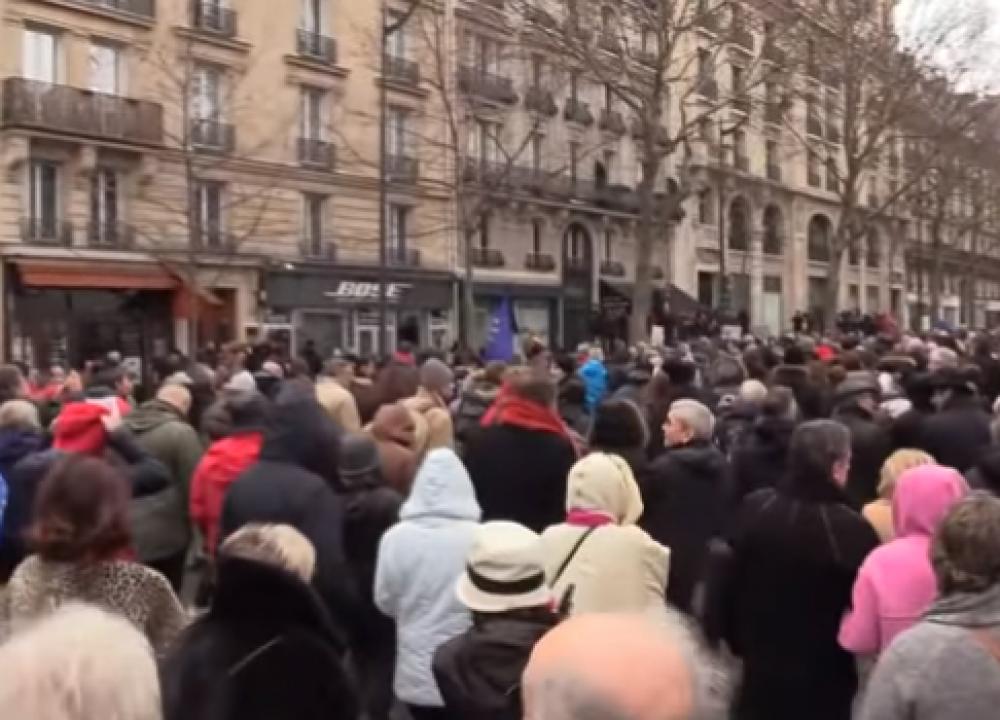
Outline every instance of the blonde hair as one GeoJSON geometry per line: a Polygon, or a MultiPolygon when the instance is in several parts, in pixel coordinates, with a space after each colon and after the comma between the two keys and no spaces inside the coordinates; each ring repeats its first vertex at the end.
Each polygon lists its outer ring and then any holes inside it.
{"type": "Polygon", "coordinates": [[[0,427],[22,430],[36,430],[40,429],[39,413],[37,407],[27,400],[13,399],[5,402],[0,406],[0,427]]]}
{"type": "Polygon", "coordinates": [[[316,553],[312,543],[301,533],[290,525],[267,524],[247,524],[226,539],[221,546],[219,552],[226,555],[264,563],[291,572],[308,584],[311,580],[315,569],[316,553]]]}
{"type": "Polygon", "coordinates": [[[897,480],[907,470],[920,466],[936,463],[935,459],[924,451],[913,449],[901,449],[896,451],[883,463],[880,474],[880,480],[877,490],[880,497],[884,499],[890,499],[893,494],[897,480]]]}
{"type": "Polygon", "coordinates": [[[161,720],[160,690],[156,664],[149,643],[139,630],[123,618],[94,607],[78,603],[69,603],[16,634],[0,647],[0,703],[5,717],[38,720],[161,720]]]}

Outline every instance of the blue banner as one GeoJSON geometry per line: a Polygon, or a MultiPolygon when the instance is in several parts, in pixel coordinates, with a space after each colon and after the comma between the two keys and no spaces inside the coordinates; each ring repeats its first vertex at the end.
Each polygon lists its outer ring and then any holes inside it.
{"type": "Polygon", "coordinates": [[[483,358],[488,361],[509,361],[513,353],[514,331],[510,301],[509,297],[504,296],[494,308],[490,318],[487,341],[483,358]]]}

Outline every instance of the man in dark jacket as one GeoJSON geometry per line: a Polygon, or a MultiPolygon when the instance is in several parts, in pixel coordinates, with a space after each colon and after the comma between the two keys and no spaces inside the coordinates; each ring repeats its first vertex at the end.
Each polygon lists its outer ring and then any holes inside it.
{"type": "Polygon", "coordinates": [[[705,405],[693,400],[677,400],[670,407],[664,429],[667,449],[651,466],[643,491],[644,512],[639,523],[656,541],[670,549],[669,579],[667,585],[667,599],[680,610],[691,613],[694,590],[703,578],[709,541],[722,533],[728,470],[725,456],[711,443],[715,422],[711,412],[705,405]]]}
{"type": "Polygon", "coordinates": [[[538,532],[561,521],[565,515],[566,484],[569,470],[576,460],[576,452],[565,425],[555,409],[556,385],[545,375],[528,369],[512,374],[502,396],[484,417],[479,431],[470,435],[465,447],[464,460],[474,485],[484,520],[503,519],[518,522],[538,532]]]}
{"type": "Polygon", "coordinates": [[[758,490],[775,487],[786,471],[788,450],[795,427],[797,410],[792,392],[789,388],[778,386],[770,389],[761,407],[760,413],[749,430],[737,442],[730,455],[731,479],[729,490],[729,508],[737,509],[745,497],[758,490]]]}
{"type": "Polygon", "coordinates": [[[857,509],[877,498],[877,487],[882,466],[892,451],[892,442],[889,425],[878,413],[880,389],[874,376],[867,371],[851,372],[837,387],[834,394],[835,408],[831,418],[847,427],[851,435],[851,465],[846,491],[857,509]]]}
{"type": "Polygon", "coordinates": [[[155,399],[145,403],[125,418],[124,425],[132,432],[141,448],[170,470],[171,481],[168,487],[158,493],[133,500],[130,508],[134,548],[140,561],[161,572],[168,580],[176,592],[180,593],[191,535],[188,513],[190,481],[204,450],[199,437],[187,420],[192,401],[191,393],[184,385],[168,384],[160,388],[155,399]]]}
{"type": "Polygon", "coordinates": [[[317,563],[314,584],[338,624],[346,628],[354,621],[358,599],[348,569],[343,540],[344,504],[336,490],[339,485],[338,466],[339,431],[315,398],[305,393],[293,392],[280,397],[272,412],[258,461],[236,479],[225,496],[219,532],[223,539],[247,523],[278,523],[291,525],[308,538],[316,549],[317,563]]]}
{"type": "Polygon", "coordinates": [[[344,648],[320,599],[308,584],[313,556],[307,540],[287,526],[250,526],[232,536],[220,549],[216,596],[210,610],[183,633],[162,669],[164,720],[271,720],[275,718],[294,718],[298,720],[356,720],[357,702],[343,663],[344,648]]]}
{"type": "Polygon", "coordinates": [[[790,388],[793,392],[802,417],[807,420],[825,417],[829,409],[827,399],[824,394],[824,388],[820,387],[811,380],[808,363],[809,357],[804,350],[797,345],[793,345],[785,350],[782,364],[773,369],[771,375],[771,384],[784,386],[790,388]]]}
{"type": "Polygon", "coordinates": [[[459,583],[458,597],[473,614],[473,627],[438,648],[433,659],[434,676],[445,703],[447,717],[465,720],[519,720],[523,717],[521,679],[535,644],[556,624],[558,618],[551,608],[551,593],[545,582],[544,564],[537,535],[514,523],[492,522],[480,526],[470,555],[466,572],[459,583]]]}
{"type": "Polygon", "coordinates": [[[478,430],[482,418],[498,397],[502,384],[506,365],[501,362],[491,362],[486,368],[473,374],[466,389],[462,391],[454,421],[454,429],[456,452],[461,455],[461,449],[468,436],[478,430]]]}
{"type": "Polygon", "coordinates": [[[939,408],[937,413],[927,418],[922,427],[922,441],[919,447],[929,453],[939,464],[954,468],[963,474],[974,467],[991,442],[990,417],[983,409],[976,390],[975,379],[964,369],[943,369],[938,371],[932,379],[936,390],[935,401],[939,408]]]}
{"type": "Polygon", "coordinates": [[[732,556],[720,598],[726,618],[725,636],[733,652],[743,660],[744,677],[733,715],[739,720],[849,720],[858,682],[854,658],[837,643],[841,619],[850,605],[852,589],[858,569],[869,552],[879,545],[874,529],[852,509],[843,489],[847,482],[851,457],[851,434],[842,424],[821,419],[800,425],[793,436],[789,456],[789,471],[777,489],[764,489],[749,496],[741,508],[732,538],[732,556]]]}

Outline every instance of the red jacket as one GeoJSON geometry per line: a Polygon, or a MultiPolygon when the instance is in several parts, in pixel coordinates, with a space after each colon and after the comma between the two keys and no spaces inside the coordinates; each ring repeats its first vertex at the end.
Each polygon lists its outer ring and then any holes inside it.
{"type": "Polygon", "coordinates": [[[262,433],[254,431],[236,434],[219,440],[212,444],[199,462],[192,479],[190,491],[190,513],[192,521],[202,532],[205,544],[204,549],[210,555],[214,555],[218,541],[220,519],[226,492],[229,487],[244,470],[257,461],[263,441],[262,433]]]}

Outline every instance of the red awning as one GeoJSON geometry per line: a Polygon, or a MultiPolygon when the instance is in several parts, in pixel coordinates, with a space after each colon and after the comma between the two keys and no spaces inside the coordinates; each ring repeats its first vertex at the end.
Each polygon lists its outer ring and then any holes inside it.
{"type": "Polygon", "coordinates": [[[18,269],[21,282],[26,286],[38,287],[161,290],[172,290],[179,284],[176,278],[161,266],[82,261],[69,262],[39,259],[15,259],[14,263],[18,269]]]}

